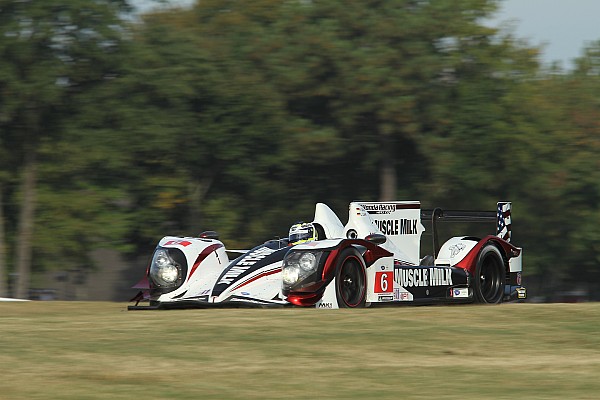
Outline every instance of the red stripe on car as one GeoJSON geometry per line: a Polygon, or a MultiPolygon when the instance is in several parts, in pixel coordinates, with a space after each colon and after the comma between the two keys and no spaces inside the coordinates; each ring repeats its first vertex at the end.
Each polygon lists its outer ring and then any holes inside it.
{"type": "Polygon", "coordinates": [[[276,268],[276,269],[268,271],[266,271],[248,280],[240,284],[231,290],[236,290],[254,281],[267,276],[270,275],[281,272],[283,270],[280,268],[276,268]]]}
{"type": "Polygon", "coordinates": [[[220,248],[224,246],[221,244],[214,244],[205,248],[198,256],[192,267],[188,277],[188,281],[202,262],[213,252],[220,248]]]}

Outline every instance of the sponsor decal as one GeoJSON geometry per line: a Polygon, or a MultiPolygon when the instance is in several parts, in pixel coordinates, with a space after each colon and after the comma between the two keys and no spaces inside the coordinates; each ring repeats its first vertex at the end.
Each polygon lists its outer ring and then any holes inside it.
{"type": "Polygon", "coordinates": [[[319,303],[317,308],[326,308],[331,309],[333,308],[333,304],[330,302],[321,302],[323,303],[319,303]]]}
{"type": "Polygon", "coordinates": [[[359,216],[363,216],[363,217],[367,215],[367,214],[364,210],[360,208],[356,208],[356,215],[359,216]]]}
{"type": "Polygon", "coordinates": [[[375,221],[378,228],[383,234],[388,235],[411,235],[418,234],[418,219],[391,219],[389,220],[381,220],[375,221]]]}
{"type": "Polygon", "coordinates": [[[450,268],[438,267],[431,267],[427,268],[396,268],[394,271],[394,279],[401,287],[415,287],[438,286],[445,286],[452,285],[452,271],[450,268]]]}
{"type": "Polygon", "coordinates": [[[415,204],[407,204],[385,203],[378,203],[376,204],[361,204],[364,210],[365,210],[370,214],[389,214],[397,210],[406,209],[419,209],[421,205],[417,203],[415,204]]]}
{"type": "Polygon", "coordinates": [[[183,240],[170,240],[163,245],[166,246],[170,246],[179,245],[185,247],[191,245],[189,244],[193,244],[189,241],[183,240]]]}
{"type": "Polygon", "coordinates": [[[263,259],[269,255],[277,251],[276,249],[271,249],[267,247],[262,247],[258,249],[253,251],[247,255],[236,265],[230,268],[220,279],[216,284],[231,284],[233,280],[245,272],[250,268],[258,261],[263,259]]]}
{"type": "Polygon", "coordinates": [[[387,272],[376,272],[375,277],[375,282],[374,293],[391,293],[393,289],[393,280],[394,276],[392,270],[387,272]]]}
{"type": "Polygon", "coordinates": [[[412,301],[413,299],[412,294],[409,292],[405,290],[399,288],[395,288],[393,298],[397,301],[412,301]]]}
{"type": "Polygon", "coordinates": [[[457,244],[450,247],[449,249],[451,253],[450,257],[453,258],[465,248],[465,245],[462,243],[457,243],[457,244]]]}
{"type": "Polygon", "coordinates": [[[311,247],[315,247],[320,245],[320,243],[315,241],[311,241],[311,242],[302,243],[302,245],[311,247]]]}
{"type": "Polygon", "coordinates": [[[383,302],[389,302],[394,300],[394,296],[392,295],[379,295],[378,297],[378,301],[383,302]]]}
{"type": "Polygon", "coordinates": [[[453,288],[455,289],[451,289],[450,292],[451,297],[458,298],[468,298],[469,296],[469,292],[468,288],[453,288]]]}
{"type": "Polygon", "coordinates": [[[395,211],[396,209],[396,204],[374,204],[370,205],[362,205],[362,206],[365,210],[371,214],[390,214],[390,213],[395,211]]]}

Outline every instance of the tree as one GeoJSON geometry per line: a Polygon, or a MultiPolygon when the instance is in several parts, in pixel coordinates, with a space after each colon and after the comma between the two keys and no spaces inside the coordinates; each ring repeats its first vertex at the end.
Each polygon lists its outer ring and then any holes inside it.
{"type": "Polygon", "coordinates": [[[66,4],[60,1],[48,1],[40,2],[3,0],[0,4],[1,11],[0,24],[4,33],[0,39],[0,99],[3,111],[0,124],[6,145],[18,154],[22,184],[20,193],[21,199],[15,268],[18,274],[15,295],[19,297],[28,297],[35,210],[37,191],[37,175],[39,171],[39,149],[43,143],[60,137],[62,124],[76,108],[73,98],[79,93],[103,82],[113,73],[109,55],[117,49],[121,36],[119,13],[127,9],[126,2],[117,0],[89,1],[73,1],[66,4]]]}
{"type": "Polygon", "coordinates": [[[600,217],[600,166],[598,155],[600,151],[600,127],[597,116],[600,111],[600,41],[592,43],[583,49],[582,56],[576,60],[576,68],[570,74],[553,74],[540,89],[540,93],[554,103],[556,118],[552,143],[554,152],[551,159],[555,165],[548,179],[549,194],[558,206],[556,218],[552,227],[548,226],[548,231],[558,232],[556,240],[557,248],[562,248],[559,256],[549,262],[561,267],[554,273],[565,279],[549,289],[555,290],[565,286],[586,288],[595,300],[598,292],[600,279],[600,267],[599,246],[600,230],[597,222],[600,217]]]}
{"type": "MultiPolygon", "coordinates": [[[[246,87],[266,96],[269,113],[284,116],[286,123],[276,122],[278,134],[288,136],[278,144],[270,137],[271,145],[280,151],[280,164],[269,183],[293,180],[301,190],[295,193],[295,188],[286,188],[287,195],[307,200],[307,192],[314,193],[316,198],[345,202],[350,198],[371,198],[378,192],[381,199],[398,198],[398,184],[403,195],[412,195],[416,182],[429,178],[436,155],[429,150],[429,144],[443,142],[443,137],[459,131],[458,124],[452,126],[453,102],[469,91],[474,95],[482,87],[499,87],[483,93],[482,97],[491,117],[494,111],[495,96],[513,85],[521,72],[535,69],[534,54],[509,39],[497,41],[496,30],[482,25],[480,20],[496,10],[496,2],[480,0],[450,5],[439,3],[403,1],[383,2],[378,1],[349,5],[345,2],[275,2],[264,0],[251,3],[228,1],[202,1],[189,11],[170,14],[170,26],[195,39],[194,46],[204,50],[203,66],[214,65],[205,92],[231,99],[244,96],[246,87]],[[253,81],[254,85],[239,85],[241,76],[253,81]],[[494,60],[494,53],[501,57],[501,63],[494,60]],[[429,163],[419,162],[429,157],[429,163]]],[[[232,142],[232,134],[224,134],[222,143],[206,136],[199,143],[215,143],[215,150],[232,142]]],[[[223,131],[219,120],[205,112],[211,108],[205,106],[202,126],[219,121],[213,129],[223,131]]],[[[222,115],[230,109],[231,100],[217,103],[222,115]]],[[[167,15],[160,13],[144,22],[151,25],[167,15]]],[[[245,122],[243,130],[248,131],[253,126],[245,122]]],[[[170,31],[163,30],[161,38],[168,37],[170,31]]],[[[247,112],[255,112],[256,105],[247,112]]]]}
{"type": "Polygon", "coordinates": [[[341,150],[331,153],[326,186],[338,189],[348,197],[364,196],[390,200],[399,196],[398,187],[408,195],[406,188],[425,178],[428,170],[409,167],[419,164],[424,152],[421,137],[447,134],[445,123],[451,114],[445,102],[450,99],[448,86],[456,86],[457,81],[481,77],[493,82],[486,74],[502,73],[513,60],[511,42],[495,42],[496,30],[483,25],[481,20],[495,11],[497,2],[488,0],[464,1],[458,3],[399,1],[372,1],[350,4],[341,1],[281,2],[258,1],[251,5],[237,2],[204,1],[197,4],[195,10],[203,34],[225,49],[235,49],[238,61],[252,71],[258,71],[280,92],[290,119],[304,128],[304,136],[316,131],[341,150]],[[489,60],[497,52],[508,58],[493,67],[489,60]],[[484,64],[487,68],[476,76],[475,70],[484,64]],[[378,175],[379,186],[372,178],[373,173],[378,175]]]}
{"type": "Polygon", "coordinates": [[[6,205],[4,199],[7,198],[6,193],[6,188],[7,184],[10,180],[8,169],[10,164],[9,159],[9,153],[6,149],[2,141],[2,136],[0,136],[0,297],[5,297],[9,295],[8,280],[8,255],[7,248],[8,246],[6,237],[7,223],[5,216],[6,205]]]}
{"type": "Polygon", "coordinates": [[[4,297],[8,296],[7,279],[6,246],[5,231],[4,209],[3,194],[3,188],[0,182],[0,297],[4,297]]]}
{"type": "MultiPolygon", "coordinates": [[[[247,188],[269,178],[255,173],[257,166],[271,168],[275,165],[278,136],[274,134],[283,123],[277,121],[280,117],[275,100],[263,94],[267,91],[255,74],[241,69],[232,59],[223,58],[209,42],[194,34],[195,25],[186,21],[188,13],[184,9],[147,15],[142,23],[133,25],[129,56],[117,78],[99,88],[80,103],[81,119],[71,119],[69,131],[76,139],[62,144],[82,143],[96,151],[84,162],[95,170],[96,186],[106,188],[110,176],[119,175],[108,187],[121,197],[122,211],[127,213],[125,230],[132,244],[143,245],[145,250],[163,234],[192,234],[211,225],[210,214],[220,219],[231,210],[239,211],[236,221],[247,211],[237,193],[247,193],[247,188]],[[211,192],[213,200],[206,204],[206,195],[211,192]],[[229,199],[234,204],[222,204],[222,199],[229,199]],[[93,108],[99,103],[106,105],[100,110],[93,108]],[[106,157],[111,163],[100,162],[106,157]]],[[[233,223],[219,229],[236,232],[233,223]]],[[[237,228],[237,238],[242,237],[243,226],[237,228]]],[[[92,183],[89,177],[84,182],[92,183]]]]}

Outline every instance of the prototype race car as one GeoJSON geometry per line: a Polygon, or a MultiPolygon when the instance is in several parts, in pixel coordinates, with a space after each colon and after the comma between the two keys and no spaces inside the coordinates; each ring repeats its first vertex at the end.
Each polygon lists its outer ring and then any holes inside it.
{"type": "Polygon", "coordinates": [[[332,210],[323,203],[316,204],[314,222],[291,226],[289,238],[269,241],[250,250],[227,251],[215,231],[205,232],[198,237],[163,237],[155,250],[144,280],[134,286],[143,290],[134,298],[137,304],[129,309],[231,306],[257,306],[261,307],[295,305],[321,308],[360,307],[398,303],[467,302],[498,303],[503,300],[524,299],[527,291],[521,286],[522,250],[510,244],[510,202],[498,203],[497,212],[455,212],[438,209],[421,211],[419,201],[403,202],[350,202],[348,223],[344,226],[332,210]],[[436,222],[443,221],[497,221],[497,234],[478,239],[470,236],[452,237],[438,249],[436,222]],[[420,258],[420,242],[423,231],[422,218],[432,222],[434,255],[420,258]],[[141,300],[150,300],[150,306],[138,306],[141,300]]]}
{"type": "Polygon", "coordinates": [[[314,224],[325,232],[326,239],[300,244],[290,249],[285,256],[282,271],[283,294],[288,302],[298,306],[314,306],[320,308],[347,308],[409,302],[416,303],[456,303],[467,302],[490,303],[526,298],[526,289],[521,285],[522,261],[522,249],[511,245],[511,202],[498,202],[496,212],[444,211],[440,209],[422,211],[418,201],[398,202],[354,202],[350,204],[348,223],[344,226],[329,209],[317,206],[314,224]],[[475,222],[480,221],[496,221],[497,227],[496,235],[488,235],[481,239],[470,236],[457,236],[451,238],[438,248],[437,221],[475,222]],[[424,230],[421,220],[431,220],[434,254],[420,258],[421,236],[424,230]]]}

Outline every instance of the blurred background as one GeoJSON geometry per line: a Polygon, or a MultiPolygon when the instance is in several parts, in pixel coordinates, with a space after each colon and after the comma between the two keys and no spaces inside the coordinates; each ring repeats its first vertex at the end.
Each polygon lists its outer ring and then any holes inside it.
{"type": "Polygon", "coordinates": [[[353,1],[331,0],[213,0],[164,2],[112,0],[0,0],[0,296],[49,300],[126,300],[136,292],[130,287],[142,277],[154,246],[163,235],[194,235],[204,230],[217,230],[227,248],[247,248],[277,236],[286,236],[290,225],[299,220],[312,220],[315,202],[325,202],[345,221],[350,200],[420,200],[423,208],[495,210],[496,200],[513,201],[513,243],[524,248],[524,282],[532,302],[600,300],[600,41],[589,41],[569,63],[545,61],[542,45],[533,45],[500,19],[503,1],[485,0],[428,1],[418,0],[353,1]]]}

